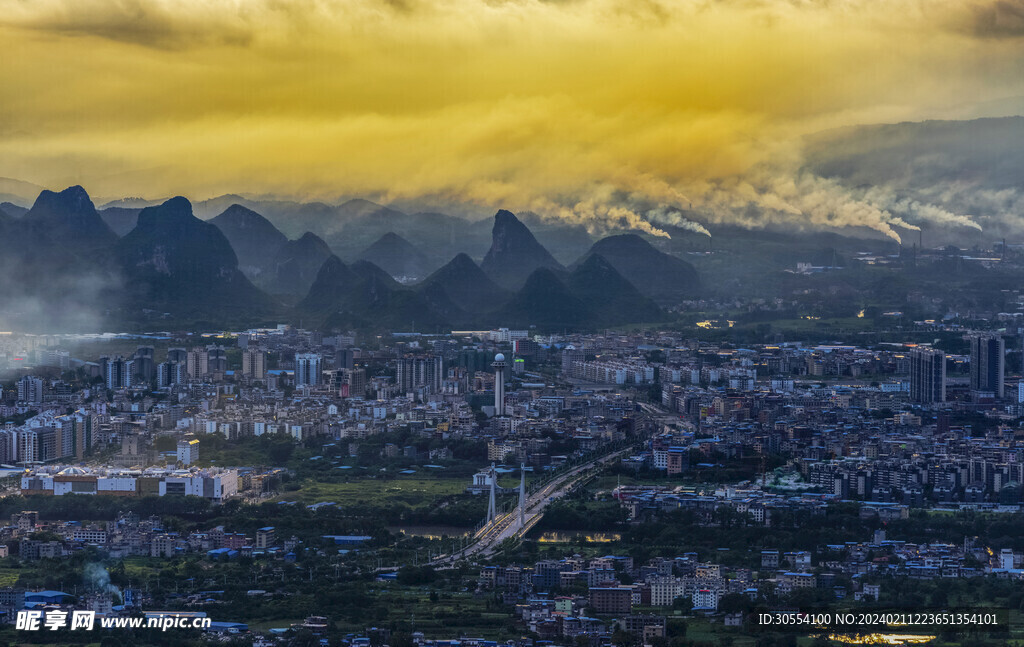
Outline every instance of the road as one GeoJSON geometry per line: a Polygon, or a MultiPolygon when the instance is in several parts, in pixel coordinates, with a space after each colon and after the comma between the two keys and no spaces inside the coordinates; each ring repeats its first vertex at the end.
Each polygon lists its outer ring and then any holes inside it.
{"type": "Polygon", "coordinates": [[[524,526],[520,526],[518,506],[508,513],[498,517],[491,523],[480,529],[474,537],[475,543],[451,555],[443,555],[430,563],[435,566],[449,565],[462,559],[490,556],[507,539],[521,537],[533,527],[544,514],[544,509],[552,502],[563,496],[579,483],[590,478],[592,469],[608,463],[631,451],[633,447],[627,447],[596,458],[573,468],[528,496],[527,501],[524,526]]]}

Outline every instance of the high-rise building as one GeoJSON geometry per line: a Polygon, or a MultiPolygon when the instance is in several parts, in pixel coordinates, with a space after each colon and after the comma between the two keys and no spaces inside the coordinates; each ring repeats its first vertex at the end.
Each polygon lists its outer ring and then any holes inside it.
{"type": "Polygon", "coordinates": [[[928,403],[945,402],[946,397],[945,386],[945,355],[941,350],[925,348],[916,348],[909,353],[910,359],[910,392],[911,400],[920,403],[928,403]]]}
{"type": "Polygon", "coordinates": [[[68,351],[56,350],[40,350],[36,350],[36,360],[38,365],[43,366],[50,366],[59,368],[62,370],[68,370],[70,367],[70,354],[68,351]]]}
{"type": "Polygon", "coordinates": [[[186,364],[182,363],[167,361],[157,365],[156,378],[158,388],[165,388],[175,384],[181,384],[186,382],[188,378],[186,364]]]}
{"type": "Polygon", "coordinates": [[[583,362],[585,359],[585,352],[581,349],[577,349],[573,346],[569,345],[562,351],[561,364],[562,373],[563,377],[575,377],[574,372],[574,362],[583,362]]]}
{"type": "Polygon", "coordinates": [[[396,384],[405,392],[423,389],[432,393],[441,391],[441,383],[444,378],[442,357],[433,355],[418,357],[407,357],[396,359],[396,384]]]}
{"type": "Polygon", "coordinates": [[[222,374],[227,371],[227,357],[226,350],[223,346],[217,345],[211,345],[206,347],[208,373],[213,374],[217,373],[222,374]]]}
{"type": "Polygon", "coordinates": [[[167,354],[167,362],[187,364],[188,351],[184,348],[169,348],[167,354]]]}
{"type": "Polygon", "coordinates": [[[104,377],[104,381],[107,389],[114,390],[124,388],[128,388],[132,386],[132,379],[131,372],[134,366],[134,362],[130,360],[126,361],[120,355],[106,361],[106,371],[104,377]]]}
{"type": "Polygon", "coordinates": [[[43,402],[43,382],[40,378],[28,375],[26,375],[18,380],[17,387],[18,401],[24,403],[38,404],[43,402]]]}
{"type": "Polygon", "coordinates": [[[339,369],[354,369],[355,352],[352,348],[336,349],[335,356],[335,367],[339,369]]]}
{"type": "Polygon", "coordinates": [[[311,353],[297,353],[295,356],[295,384],[297,387],[306,385],[315,386],[320,384],[322,371],[321,366],[322,359],[319,354],[311,353]]]}
{"type": "Polygon", "coordinates": [[[19,462],[34,462],[38,460],[38,434],[36,430],[28,429],[21,429],[16,431],[17,436],[13,439],[14,459],[19,462]]]}
{"type": "Polygon", "coordinates": [[[364,398],[367,386],[365,369],[339,369],[332,372],[332,380],[331,385],[332,389],[336,389],[342,397],[364,398]]]}
{"type": "Polygon", "coordinates": [[[973,393],[990,392],[1000,399],[1004,397],[1005,342],[1001,336],[990,334],[979,334],[971,337],[970,342],[971,355],[970,364],[970,385],[973,393]]]}
{"type": "Polygon", "coordinates": [[[255,347],[245,349],[242,354],[242,374],[246,377],[253,379],[262,380],[266,374],[266,351],[255,347]]]}
{"type": "Polygon", "coordinates": [[[469,375],[473,375],[477,372],[487,371],[489,364],[493,358],[487,352],[473,349],[463,349],[458,352],[455,362],[460,368],[465,368],[469,375]]]}
{"type": "Polygon", "coordinates": [[[366,369],[352,369],[347,371],[347,378],[349,389],[349,397],[358,398],[364,397],[367,389],[366,369]]]}
{"type": "Polygon", "coordinates": [[[144,383],[151,383],[155,378],[155,371],[156,367],[155,360],[155,350],[153,346],[138,346],[136,351],[132,359],[135,373],[134,376],[136,381],[144,383]]]}
{"type": "Polygon", "coordinates": [[[495,416],[503,416],[505,413],[505,399],[504,384],[506,364],[504,355],[500,353],[496,355],[492,364],[495,373],[494,388],[494,400],[495,416]]]}
{"type": "Polygon", "coordinates": [[[209,369],[208,358],[206,350],[201,348],[193,348],[188,351],[186,358],[186,365],[189,378],[194,379],[202,379],[209,374],[209,369]]]}
{"type": "Polygon", "coordinates": [[[80,460],[88,454],[92,454],[93,441],[94,437],[93,432],[93,427],[94,421],[93,416],[86,413],[78,413],[72,417],[74,438],[73,441],[73,448],[75,456],[80,460]]]}

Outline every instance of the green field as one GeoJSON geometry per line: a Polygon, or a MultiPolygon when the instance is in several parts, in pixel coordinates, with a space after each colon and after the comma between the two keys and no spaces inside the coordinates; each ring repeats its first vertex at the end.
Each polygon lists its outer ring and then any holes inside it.
{"type": "Polygon", "coordinates": [[[10,587],[16,584],[22,572],[22,569],[10,568],[0,568],[0,587],[10,587]]]}
{"type": "Polygon", "coordinates": [[[402,503],[415,508],[428,506],[436,502],[437,497],[462,494],[469,483],[466,479],[434,478],[410,477],[388,479],[367,478],[345,483],[327,483],[304,480],[297,491],[287,492],[271,501],[297,501],[306,505],[323,502],[334,502],[340,505],[380,505],[402,503]]]}
{"type": "MultiPolygon", "coordinates": [[[[371,477],[358,478],[344,483],[319,482],[309,479],[301,480],[298,490],[283,493],[269,501],[295,501],[307,505],[322,502],[335,502],[341,505],[359,504],[376,506],[402,504],[415,508],[428,507],[442,497],[464,494],[472,479],[463,477],[453,478],[443,476],[442,470],[440,474],[431,477],[429,471],[421,471],[422,475],[401,475],[375,478],[371,477]]],[[[499,485],[505,488],[517,488],[519,484],[518,475],[509,475],[504,478],[499,477],[499,485]]]]}

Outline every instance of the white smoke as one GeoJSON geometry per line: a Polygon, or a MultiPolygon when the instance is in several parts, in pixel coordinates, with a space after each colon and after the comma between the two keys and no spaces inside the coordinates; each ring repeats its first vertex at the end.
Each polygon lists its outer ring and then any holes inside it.
{"type": "Polygon", "coordinates": [[[904,214],[915,219],[921,224],[930,224],[960,226],[972,228],[981,231],[982,227],[968,215],[958,214],[936,205],[905,197],[898,197],[890,187],[873,187],[863,192],[865,200],[883,207],[890,211],[904,214]]]}
{"type": "Polygon", "coordinates": [[[85,582],[87,588],[103,593],[108,593],[120,599],[122,595],[120,590],[116,585],[112,584],[108,570],[100,564],[96,563],[88,563],[83,570],[83,575],[85,582]]]}
{"type": "Polygon", "coordinates": [[[648,220],[658,224],[675,227],[706,236],[711,237],[711,233],[701,224],[684,218],[678,209],[671,208],[666,205],[659,205],[658,207],[649,210],[644,213],[644,217],[648,220]]]}

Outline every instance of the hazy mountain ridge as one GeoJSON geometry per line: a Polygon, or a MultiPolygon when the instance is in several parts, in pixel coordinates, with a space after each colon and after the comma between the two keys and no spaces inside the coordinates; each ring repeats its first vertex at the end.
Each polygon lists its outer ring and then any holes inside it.
{"type": "Polygon", "coordinates": [[[294,297],[302,297],[308,293],[322,265],[332,254],[331,249],[322,239],[310,232],[306,232],[296,240],[287,240],[278,250],[272,261],[272,270],[267,277],[267,288],[271,293],[288,295],[294,297]]]}
{"type": "Polygon", "coordinates": [[[495,309],[510,298],[512,294],[494,283],[466,253],[460,253],[445,265],[432,274],[417,286],[421,290],[430,293],[437,299],[444,298],[465,312],[480,315],[495,309]]]}
{"type": "Polygon", "coordinates": [[[8,201],[0,203],[0,211],[14,218],[19,218],[28,212],[29,208],[18,205],[8,201]]]}
{"type": "Polygon", "coordinates": [[[238,257],[240,270],[252,281],[258,284],[266,280],[273,270],[273,260],[281,249],[288,241],[287,237],[282,233],[266,218],[254,211],[236,203],[230,206],[220,214],[208,221],[223,233],[238,257]]]}
{"type": "MultiPolygon", "coordinates": [[[[141,227],[146,210],[180,207],[175,198],[156,207],[136,209],[137,199],[118,200],[99,211],[80,186],[57,192],[41,190],[28,210],[15,201],[0,207],[7,277],[0,294],[71,299],[73,277],[94,279],[92,311],[116,318],[155,308],[186,317],[206,309],[213,318],[221,294],[230,309],[248,298],[255,313],[273,310],[274,301],[247,279],[254,279],[268,292],[306,301],[330,255],[376,261],[372,271],[366,266],[351,279],[364,288],[341,311],[371,327],[408,320],[436,324],[508,325],[513,321],[543,326],[608,325],[660,315],[642,299],[651,299],[664,309],[707,293],[741,293],[803,260],[816,265],[848,264],[860,250],[894,255],[900,251],[895,242],[879,240],[878,233],[853,227],[839,230],[799,223],[790,226],[767,220],[760,229],[686,212],[682,217],[705,223],[713,238],[666,224],[671,240],[624,232],[591,242],[592,234],[579,226],[501,210],[493,219],[472,221],[439,213],[408,213],[366,200],[348,200],[337,205],[227,195],[198,203],[195,211],[214,220],[235,202],[265,228],[247,241],[218,232],[228,244],[212,243],[211,233],[184,217],[179,224],[196,239],[171,232],[152,233],[153,222],[141,227]],[[164,235],[160,244],[149,240],[147,261],[121,262],[125,247],[164,235]],[[407,287],[383,280],[420,269],[421,282],[407,287]],[[191,294],[182,286],[206,281],[225,284],[191,294]],[[265,260],[257,274],[245,258],[265,260]],[[556,256],[546,241],[557,240],[561,250],[556,256]],[[50,263],[37,259],[43,249],[50,263]],[[602,282],[615,288],[594,289],[602,282]],[[53,279],[45,286],[37,277],[53,279]]],[[[950,240],[962,246],[985,245],[994,239],[1024,235],[1019,215],[1024,212],[1024,118],[1001,118],[959,122],[925,122],[845,128],[807,138],[806,169],[883,205],[898,217],[925,224],[921,239],[932,248],[950,240]],[[979,223],[982,232],[946,215],[923,211],[915,200],[928,201],[979,223]]],[[[916,242],[917,234],[903,231],[904,247],[916,242]]]]}
{"type": "Polygon", "coordinates": [[[138,220],[138,216],[143,208],[108,206],[99,210],[100,216],[115,234],[122,237],[131,231],[136,225],[138,220]]]}
{"type": "Polygon", "coordinates": [[[424,278],[435,268],[426,254],[407,240],[393,231],[388,231],[360,254],[359,259],[368,261],[387,271],[391,276],[397,278],[401,277],[414,280],[424,278]]]}
{"type": "Polygon", "coordinates": [[[641,292],[646,296],[662,303],[669,304],[698,295],[700,291],[700,280],[697,270],[689,263],[677,257],[659,251],[643,238],[635,234],[622,234],[602,239],[593,244],[586,256],[573,266],[581,267],[590,256],[598,255],[641,292]]]}
{"type": "Polygon", "coordinates": [[[348,267],[336,256],[332,255],[325,261],[307,295],[296,307],[296,313],[302,319],[322,328],[367,328],[399,330],[411,330],[415,325],[422,329],[443,329],[449,325],[449,318],[437,312],[419,292],[400,285],[381,269],[366,261],[360,261],[348,267]]]}

